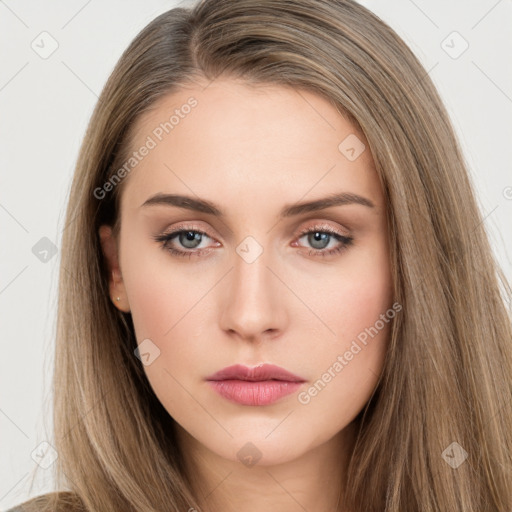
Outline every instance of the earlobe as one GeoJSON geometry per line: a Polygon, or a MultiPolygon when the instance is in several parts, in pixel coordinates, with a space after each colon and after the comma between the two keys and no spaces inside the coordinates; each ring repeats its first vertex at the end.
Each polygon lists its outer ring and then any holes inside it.
{"type": "Polygon", "coordinates": [[[117,241],[113,235],[112,227],[107,225],[102,225],[99,229],[99,234],[102,250],[109,273],[109,290],[111,299],[117,309],[126,313],[130,312],[130,309],[123,280],[119,265],[117,241]]]}

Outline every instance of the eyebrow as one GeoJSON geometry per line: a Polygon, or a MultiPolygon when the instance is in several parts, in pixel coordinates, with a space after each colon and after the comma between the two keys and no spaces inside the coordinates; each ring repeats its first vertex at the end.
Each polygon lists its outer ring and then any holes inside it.
{"type": "MultiPolygon", "coordinates": [[[[357,194],[345,192],[330,195],[326,197],[307,202],[296,203],[289,205],[285,205],[281,211],[279,217],[284,218],[322,210],[332,207],[353,204],[357,204],[371,208],[375,207],[374,203],[370,200],[357,194]]],[[[158,193],[145,201],[140,208],[155,205],[161,205],[172,206],[204,213],[223,218],[225,215],[221,208],[210,201],[183,195],[158,193]]]]}

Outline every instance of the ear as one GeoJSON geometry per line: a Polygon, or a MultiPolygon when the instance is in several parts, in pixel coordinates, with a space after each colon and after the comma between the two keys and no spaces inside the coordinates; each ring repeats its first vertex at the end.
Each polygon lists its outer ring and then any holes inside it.
{"type": "Polygon", "coordinates": [[[99,229],[99,235],[103,254],[109,270],[109,286],[110,296],[113,303],[119,310],[126,313],[130,312],[130,309],[123,280],[119,265],[117,241],[113,234],[111,226],[103,225],[99,229]]]}

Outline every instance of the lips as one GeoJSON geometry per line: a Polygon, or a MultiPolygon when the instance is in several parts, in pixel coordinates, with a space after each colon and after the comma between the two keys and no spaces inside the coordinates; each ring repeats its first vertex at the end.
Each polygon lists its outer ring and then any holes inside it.
{"type": "Polygon", "coordinates": [[[256,406],[270,405],[285,396],[297,391],[305,380],[278,366],[266,364],[251,368],[241,365],[231,366],[217,372],[206,379],[211,387],[221,396],[230,401],[241,405],[256,406]]]}
{"type": "Polygon", "coordinates": [[[251,368],[237,364],[223,369],[208,377],[206,380],[212,381],[233,380],[252,381],[250,382],[276,380],[288,382],[305,382],[305,379],[291,373],[281,367],[269,364],[264,364],[251,368]]]}

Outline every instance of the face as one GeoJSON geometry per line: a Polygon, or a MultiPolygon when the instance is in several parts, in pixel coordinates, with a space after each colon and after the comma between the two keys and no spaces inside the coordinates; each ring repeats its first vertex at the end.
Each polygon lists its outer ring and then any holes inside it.
{"type": "Polygon", "coordinates": [[[121,200],[121,230],[116,241],[107,225],[100,230],[104,251],[114,277],[110,283],[114,304],[132,316],[143,365],[152,389],[190,444],[234,462],[259,459],[258,464],[267,465],[289,461],[331,441],[347,427],[370,399],[383,365],[390,321],[394,314],[384,198],[365,137],[326,100],[312,93],[275,86],[250,86],[233,80],[218,79],[207,87],[195,85],[170,94],[139,120],[132,148],[141,158],[125,178],[121,200]],[[245,376],[231,375],[214,375],[232,364],[247,367],[245,376]],[[292,373],[291,377],[261,365],[273,365],[292,373]]]}

